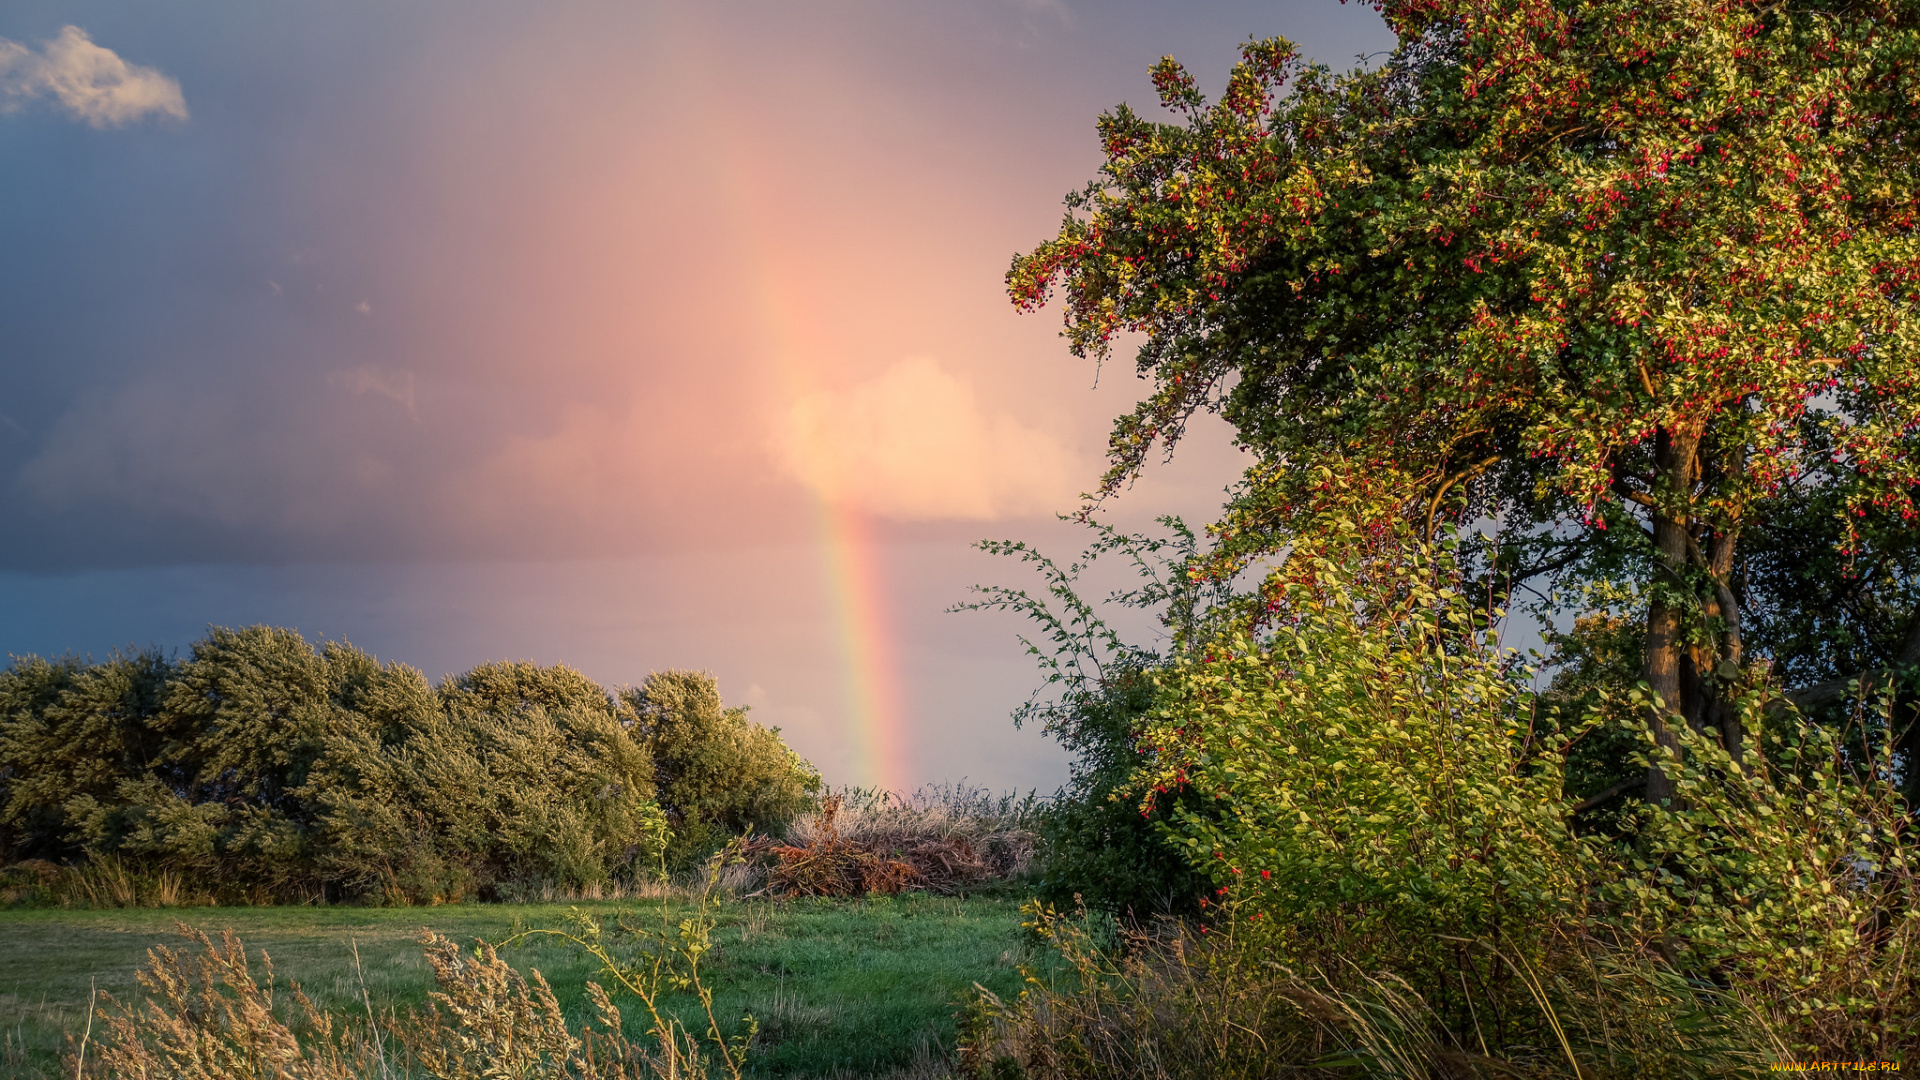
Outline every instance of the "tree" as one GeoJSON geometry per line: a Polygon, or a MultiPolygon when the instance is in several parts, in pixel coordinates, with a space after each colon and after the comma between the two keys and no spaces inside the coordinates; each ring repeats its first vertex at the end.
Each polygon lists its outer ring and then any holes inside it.
{"type": "MultiPolygon", "coordinates": [[[[1624,577],[1637,588],[1644,678],[1659,702],[1648,717],[1658,743],[1678,754],[1677,726],[1712,732],[1739,763],[1748,734],[1730,700],[1756,673],[1742,616],[1803,607],[1797,582],[1748,573],[1755,540],[1778,543],[1778,523],[1818,501],[1840,573],[1885,572],[1884,547],[1909,547],[1919,473],[1920,382],[1912,308],[1920,261],[1920,7],[1907,0],[1840,4],[1595,0],[1390,0],[1380,8],[1400,43],[1386,64],[1336,77],[1279,39],[1248,44],[1216,104],[1171,57],[1153,69],[1160,100],[1181,122],[1151,122],[1122,105],[1099,120],[1106,164],[1070,207],[1058,236],[1015,260],[1007,282],[1016,305],[1031,310],[1062,289],[1068,341],[1076,354],[1105,360],[1119,334],[1142,335],[1135,365],[1153,391],[1114,427],[1103,494],[1125,485],[1157,446],[1170,450],[1196,411],[1218,410],[1258,459],[1221,526],[1213,573],[1231,575],[1257,558],[1311,543],[1314,516],[1411,520],[1430,536],[1441,524],[1491,516],[1503,525],[1485,580],[1499,594],[1535,579],[1624,577]]],[[[1870,671],[1829,670],[1790,698],[1812,708],[1870,671]]],[[[1920,661],[1920,634],[1909,602],[1890,658],[1920,661]]],[[[1648,798],[1671,799],[1673,782],[1657,756],[1643,778],[1648,798]]]]}

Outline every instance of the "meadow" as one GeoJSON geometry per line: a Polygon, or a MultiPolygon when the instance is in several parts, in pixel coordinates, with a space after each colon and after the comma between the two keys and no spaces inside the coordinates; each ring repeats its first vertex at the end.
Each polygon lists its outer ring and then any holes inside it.
{"type": "MultiPolygon", "coordinates": [[[[1016,897],[906,895],[855,900],[723,900],[705,967],[719,1016],[729,1020],[751,1013],[760,1023],[760,1040],[750,1070],[764,1076],[886,1075],[948,1056],[955,1042],[955,1010],[976,981],[1002,996],[1018,990],[1020,963],[1027,959],[1016,897]]],[[[126,1001],[136,998],[135,972],[153,946],[187,947],[175,924],[237,931],[256,960],[265,952],[282,984],[297,983],[323,1007],[342,1017],[409,1009],[425,1002],[433,977],[414,938],[426,927],[463,943],[503,940],[522,928],[562,926],[573,909],[605,918],[624,910],[657,920],[659,900],[620,903],[459,905],[432,908],[284,907],[153,910],[0,910],[0,1077],[38,1078],[59,1076],[70,1033],[84,1030],[89,994],[96,990],[126,1001]]],[[[565,944],[533,939],[503,951],[502,956],[522,972],[538,970],[548,979],[572,1022],[583,1018],[584,989],[597,963],[565,944]]],[[[627,1010],[628,1035],[644,1036],[639,1009],[627,1010]]],[[[683,995],[674,1004],[691,1018],[692,1000],[683,995]]],[[[682,906],[667,901],[676,919],[682,906]]]]}

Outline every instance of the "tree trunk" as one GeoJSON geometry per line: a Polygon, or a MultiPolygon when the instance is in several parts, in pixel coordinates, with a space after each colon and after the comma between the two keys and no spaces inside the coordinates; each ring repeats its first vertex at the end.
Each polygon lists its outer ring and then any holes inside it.
{"type": "MultiPolygon", "coordinates": [[[[1721,574],[1714,584],[1714,593],[1707,615],[1719,617],[1724,626],[1720,657],[1721,662],[1731,666],[1732,671],[1720,673],[1727,677],[1738,673],[1743,663],[1743,645],[1737,601],[1721,574]]],[[[1738,711],[1722,692],[1733,685],[1730,678],[1724,678],[1716,686],[1707,710],[1707,727],[1717,732],[1736,769],[1741,768],[1744,742],[1744,728],[1738,711]]],[[[1728,547],[1732,546],[1733,536],[1724,538],[1728,547]]]]}
{"type": "MultiPolygon", "coordinates": [[[[1744,730],[1739,712],[1727,698],[1726,691],[1734,686],[1744,660],[1742,622],[1737,599],[1730,586],[1735,553],[1743,514],[1736,508],[1709,542],[1706,554],[1707,572],[1711,579],[1705,606],[1708,615],[1719,619],[1721,630],[1713,658],[1715,674],[1722,676],[1710,684],[1714,689],[1707,709],[1706,724],[1716,731],[1736,770],[1742,769],[1744,730]]],[[[1745,478],[1747,449],[1743,446],[1734,451],[1727,470],[1727,478],[1737,483],[1745,478]]]]}
{"type": "MultiPolygon", "coordinates": [[[[1645,678],[1656,699],[1649,722],[1658,744],[1677,753],[1679,745],[1672,728],[1673,721],[1698,723],[1698,673],[1693,671],[1685,641],[1685,608],[1678,595],[1686,586],[1693,489],[1697,473],[1696,457],[1699,435],[1661,430],[1656,437],[1652,522],[1657,569],[1649,611],[1646,637],[1645,678]]],[[[1657,759],[1648,768],[1645,796],[1653,803],[1671,802],[1675,796],[1674,786],[1657,759]]]]}

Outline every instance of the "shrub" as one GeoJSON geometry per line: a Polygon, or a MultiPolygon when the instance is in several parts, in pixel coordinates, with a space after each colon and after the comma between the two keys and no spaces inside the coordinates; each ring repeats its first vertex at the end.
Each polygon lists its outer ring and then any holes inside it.
{"type": "Polygon", "coordinates": [[[81,793],[64,807],[74,836],[89,853],[112,853],[199,872],[214,871],[265,896],[311,891],[317,877],[311,833],[316,811],[307,779],[332,734],[351,727],[358,718],[333,707],[333,665],[295,632],[265,627],[214,629],[171,674],[159,709],[147,718],[146,730],[165,742],[144,768],[121,780],[110,798],[81,793]]]}
{"type": "Polygon", "coordinates": [[[1767,732],[1737,761],[1708,733],[1680,732],[1684,759],[1655,741],[1645,691],[1563,726],[1531,691],[1458,589],[1447,549],[1385,546],[1367,559],[1297,555],[1269,581],[1250,617],[1199,640],[1158,675],[1159,695],[1140,738],[1156,750],[1151,796],[1182,788],[1214,802],[1209,812],[1178,814],[1174,827],[1189,859],[1241,921],[1237,935],[1261,958],[1326,977],[1345,993],[1365,990],[1355,979],[1400,979],[1448,1040],[1512,1029],[1545,1038],[1537,982],[1548,974],[1619,966],[1728,988],[1720,1004],[1755,1016],[1749,1047],[1771,1040],[1811,1057],[1893,1056],[1920,1043],[1920,985],[1912,960],[1920,931],[1920,880],[1911,861],[1908,818],[1887,763],[1850,754],[1847,740],[1772,705],[1774,692],[1754,684],[1740,702],[1747,730],[1767,732]],[[1640,746],[1639,768],[1659,754],[1678,797],[1621,815],[1617,832],[1579,834],[1572,825],[1581,806],[1565,788],[1567,744],[1597,730],[1640,746]]]}
{"type": "Polygon", "coordinates": [[[362,718],[362,722],[334,735],[316,776],[316,799],[323,871],[352,896],[392,903],[453,902],[476,896],[498,876],[485,818],[474,807],[492,798],[489,776],[475,755],[470,731],[453,726],[443,712],[441,699],[421,672],[401,664],[382,665],[364,654],[341,648],[340,704],[362,718]]]}
{"type": "Polygon", "coordinates": [[[367,674],[354,699],[380,722],[361,726],[358,738],[330,761],[326,799],[330,868],[358,890],[398,901],[453,900],[496,892],[504,882],[580,888],[645,874],[664,839],[666,823],[653,799],[653,763],[625,732],[606,693],[571,668],[514,663],[484,665],[431,691],[419,673],[402,668],[367,674]]]}
{"type": "MultiPolygon", "coordinates": [[[[1848,758],[1845,734],[1786,714],[1766,720],[1763,691],[1745,697],[1747,730],[1768,732],[1737,766],[1718,741],[1687,730],[1679,737],[1688,761],[1671,765],[1678,799],[1672,807],[1638,806],[1632,843],[1618,846],[1615,868],[1601,888],[1623,933],[1652,943],[1677,969],[1728,984],[1753,1004],[1797,1055],[1817,1057],[1897,1056],[1920,1049],[1920,871],[1913,854],[1913,821],[1886,763],[1848,758]]],[[[1658,752],[1643,727],[1642,741],[1649,755],[1658,752]]],[[[1894,703],[1888,692],[1879,705],[1890,712],[1894,703]]]]}
{"type": "Polygon", "coordinates": [[[1205,814],[1207,806],[1190,791],[1172,792],[1143,809],[1137,794],[1137,775],[1146,761],[1136,730],[1153,706],[1155,666],[1120,669],[1072,701],[1063,728],[1073,732],[1065,741],[1076,753],[1069,782],[1038,816],[1039,898],[1060,907],[1080,904],[1137,921],[1164,914],[1196,915],[1208,885],[1169,841],[1168,826],[1178,814],[1205,814]]]}
{"type": "Polygon", "coordinates": [[[778,829],[800,811],[820,785],[819,772],[785,745],[778,732],[750,721],[745,708],[724,708],[714,676],[703,672],[669,671],[650,675],[640,687],[623,692],[621,701],[632,712],[634,735],[652,756],[659,800],[673,824],[672,863],[686,867],[750,828],[778,829]]]}
{"type": "Polygon", "coordinates": [[[1244,626],[1207,639],[1158,675],[1159,697],[1140,738],[1159,751],[1148,797],[1182,788],[1216,804],[1205,813],[1181,813],[1173,825],[1191,865],[1212,878],[1216,900],[1234,900],[1249,919],[1269,926],[1282,953],[1318,967],[1392,968],[1442,1009],[1453,1003],[1455,979],[1486,965],[1463,941],[1496,941],[1531,962],[1556,930],[1581,924],[1601,861],[1568,824],[1557,741],[1494,642],[1474,629],[1476,614],[1448,582],[1444,552],[1413,552],[1399,565],[1377,565],[1360,577],[1328,557],[1299,561],[1275,606],[1288,614],[1261,637],[1244,626]]]}
{"type": "Polygon", "coordinates": [[[1044,596],[1005,586],[976,586],[983,599],[957,605],[954,610],[1012,611],[1029,619],[1040,629],[1039,639],[1020,638],[1045,675],[1045,686],[1013,714],[1016,727],[1034,721],[1072,755],[1069,778],[1039,818],[1039,895],[1055,904],[1084,903],[1106,912],[1144,918],[1156,913],[1195,914],[1205,883],[1165,841],[1167,824],[1175,812],[1204,813],[1203,804],[1178,791],[1143,809],[1131,793],[1154,752],[1138,740],[1139,722],[1155,700],[1153,677],[1168,657],[1126,641],[1079,592],[1083,575],[1102,559],[1118,553],[1142,582],[1139,588],[1111,593],[1108,604],[1157,612],[1177,644],[1195,631],[1195,620],[1209,604],[1231,595],[1222,585],[1190,572],[1199,552],[1197,538],[1177,517],[1159,519],[1170,535],[1157,537],[1124,533],[1104,524],[1088,522],[1096,537],[1074,560],[1063,565],[1020,541],[989,541],[976,545],[988,553],[1013,557],[1041,572],[1044,596]]]}

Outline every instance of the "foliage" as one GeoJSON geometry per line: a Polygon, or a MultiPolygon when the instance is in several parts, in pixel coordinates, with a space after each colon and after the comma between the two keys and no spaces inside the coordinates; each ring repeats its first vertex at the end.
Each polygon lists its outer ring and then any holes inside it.
{"type": "Polygon", "coordinates": [[[644,688],[617,697],[568,667],[492,662],[433,687],[420,672],[333,641],[316,648],[288,629],[214,629],[178,663],[153,654],[116,655],[101,664],[22,657],[0,675],[0,857],[88,862],[96,867],[34,886],[69,901],[103,896],[116,903],[216,898],[228,901],[359,899],[391,903],[439,902],[553,889],[594,890],[644,877],[662,845],[696,850],[749,820],[784,821],[817,784],[817,774],[771,732],[722,707],[712,676],[678,671],[655,675],[644,688]]]}
{"type": "Polygon", "coordinates": [[[1751,526],[1756,539],[1740,571],[1756,601],[1744,616],[1743,633],[1770,661],[1773,677],[1786,686],[1805,686],[1832,675],[1881,669],[1901,664],[1901,653],[1920,605],[1920,530],[1905,522],[1854,518],[1855,551],[1842,551],[1838,536],[1846,525],[1841,491],[1816,486],[1798,491],[1794,500],[1781,500],[1751,526]]]}
{"type": "Polygon", "coordinates": [[[1542,716],[1451,573],[1446,551],[1409,545],[1399,563],[1357,575],[1334,554],[1290,560],[1272,597],[1282,605],[1267,633],[1225,628],[1157,674],[1158,699],[1139,736],[1160,753],[1142,780],[1148,802],[1165,792],[1187,788],[1217,804],[1207,814],[1182,813],[1173,826],[1192,864],[1213,879],[1217,900],[1234,900],[1256,925],[1265,919],[1284,954],[1321,967],[1351,962],[1368,971],[1388,966],[1430,995],[1475,962],[1461,940],[1497,940],[1531,960],[1555,930],[1580,924],[1599,863],[1592,847],[1574,835],[1567,821],[1559,734],[1551,717],[1542,716]]]}
{"type": "Polygon", "coordinates": [[[19,658],[0,678],[0,830],[0,847],[57,859],[79,850],[68,828],[65,806],[72,799],[113,800],[122,779],[150,770],[160,757],[163,742],[153,723],[176,666],[154,652],[115,656],[99,664],[84,664],[72,658],[51,661],[36,657],[19,658]]]}
{"type": "MultiPolygon", "coordinates": [[[[264,893],[286,893],[311,887],[314,862],[311,829],[315,813],[309,776],[332,735],[350,732],[359,718],[335,709],[332,694],[339,654],[323,656],[292,631],[255,626],[237,631],[215,628],[177,668],[147,726],[163,747],[147,767],[123,774],[109,799],[80,794],[62,807],[75,837],[88,852],[114,853],[197,872],[221,869],[264,893]]],[[[62,706],[85,706],[63,694],[62,706]]]]}
{"type": "Polygon", "coordinates": [[[667,823],[653,800],[653,763],[623,728],[606,693],[577,672],[562,666],[542,668],[525,662],[484,665],[441,686],[435,694],[410,668],[368,679],[361,702],[379,709],[392,736],[377,743],[366,738],[339,756],[328,792],[326,825],[334,842],[330,864],[341,879],[399,900],[414,896],[457,898],[499,888],[499,883],[590,885],[641,874],[663,842],[667,823]]]}
{"type": "MultiPolygon", "coordinates": [[[[1751,643],[1742,635],[1744,613],[1816,607],[1818,573],[1741,575],[1744,561],[1783,539],[1793,506],[1818,501],[1831,551],[1874,568],[1860,580],[1911,628],[1911,569],[1884,558],[1915,519],[1920,413],[1911,310],[1920,246],[1914,235],[1920,12],[1907,0],[1829,7],[1800,3],[1642,4],[1620,0],[1383,0],[1400,47],[1380,66],[1339,76],[1304,64],[1285,40],[1249,43],[1216,102],[1170,57],[1152,73],[1170,124],[1118,107],[1099,120],[1105,162],[1052,239],[1015,260],[1007,281],[1016,305],[1032,310],[1059,291],[1073,350],[1103,359],[1118,335],[1140,334],[1137,367],[1154,391],[1114,428],[1105,492],[1131,478],[1155,447],[1173,445],[1196,410],[1218,410],[1257,460],[1221,535],[1220,570],[1318,541],[1295,510],[1339,494],[1354,515],[1387,509],[1429,537],[1441,522],[1496,517],[1503,528],[1484,570],[1501,592],[1535,577],[1630,580],[1644,592],[1641,631],[1655,732],[1673,749],[1679,728],[1710,729],[1736,758],[1746,737],[1730,704],[1755,645],[1810,658],[1785,637],[1751,643]],[[1327,473],[1382,478],[1329,493],[1327,473]]],[[[1671,779],[1655,767],[1645,777],[1650,798],[1673,798],[1671,779]]]]}
{"type": "MultiPolygon", "coordinates": [[[[1747,995],[1797,1050],[1894,1054],[1920,1046],[1920,869],[1913,856],[1912,820],[1882,762],[1850,760],[1834,731],[1794,721],[1776,723],[1743,767],[1736,767],[1724,750],[1690,731],[1680,735],[1693,767],[1671,766],[1684,807],[1678,811],[1640,807],[1633,846],[1620,850],[1618,875],[1601,884],[1618,927],[1638,940],[1652,941],[1679,970],[1714,974],[1747,995]]],[[[1755,693],[1744,704],[1758,714],[1762,697],[1755,693]]],[[[1663,752],[1643,736],[1647,753],[1663,752]]]]}
{"type": "Polygon", "coordinates": [[[1784,686],[1833,687],[1824,702],[1805,692],[1794,699],[1797,707],[1848,735],[1853,754],[1898,761],[1903,768],[1901,787],[1908,807],[1920,809],[1920,683],[1920,530],[1905,522],[1853,518],[1854,550],[1844,552],[1836,541],[1847,524],[1839,491],[1817,486],[1800,490],[1791,502],[1784,499],[1753,523],[1755,541],[1741,568],[1745,594],[1754,598],[1742,627],[1750,650],[1768,659],[1770,679],[1784,686]],[[1898,686],[1894,699],[1881,702],[1878,690],[1898,686]]]}
{"type": "MultiPolygon", "coordinates": [[[[1911,671],[1920,661],[1912,523],[1920,513],[1920,382],[1914,379],[1920,8],[1905,0],[1833,8],[1789,2],[1650,6],[1616,0],[1384,0],[1399,46],[1381,66],[1335,77],[1278,40],[1249,43],[1215,103],[1171,57],[1153,69],[1166,124],[1121,107],[1100,118],[1105,166],[1069,204],[1059,235],[1015,260],[1007,282],[1017,307],[1037,309],[1060,290],[1072,350],[1105,361],[1116,338],[1134,334],[1151,394],[1115,426],[1102,494],[1114,494],[1203,409],[1223,415],[1254,460],[1209,538],[1181,564],[1197,587],[1244,589],[1189,610],[1170,653],[1147,668],[1157,689],[1137,739],[1148,812],[1182,799],[1172,827],[1236,917],[1246,962],[1302,971],[1347,995],[1392,985],[1410,1037],[1435,1055],[1493,1037],[1502,1062],[1511,1038],[1559,1041],[1576,1076],[1578,1049],[1545,990],[1553,980],[1620,969],[1726,989],[1706,1007],[1753,1022],[1746,1044],[1836,1058],[1919,1046],[1909,812],[1920,773],[1911,671]],[[1495,642],[1508,600],[1523,589],[1556,625],[1554,677],[1542,694],[1495,642]],[[1484,544],[1433,544],[1467,522],[1487,527],[1484,544]]],[[[1057,1042],[1105,1023],[1106,1004],[1052,1030],[1023,1013],[1057,1042]]],[[[1685,1017],[1656,1007],[1623,1031],[1651,1038],[1685,1017]]]]}
{"type": "Polygon", "coordinates": [[[1127,672],[1075,703],[1075,755],[1070,781],[1041,817],[1039,833],[1042,875],[1035,891],[1045,901],[1065,907],[1081,901],[1094,909],[1137,920],[1160,914],[1196,915],[1207,884],[1167,842],[1166,828],[1176,814],[1204,814],[1210,804],[1188,792],[1173,793],[1144,811],[1128,793],[1135,788],[1135,775],[1151,755],[1140,747],[1136,727],[1153,705],[1152,668],[1127,672]]]}
{"type": "Polygon", "coordinates": [[[1198,538],[1177,518],[1162,518],[1165,538],[1129,534],[1090,520],[1096,538],[1072,561],[1063,565],[1021,541],[990,541],[977,545],[986,553],[1013,557],[1041,572],[1045,596],[1006,586],[977,587],[981,599],[957,605],[954,610],[1012,611],[1039,626],[1041,639],[1019,638],[1045,675],[1043,686],[1013,715],[1016,726],[1035,720],[1072,756],[1069,779],[1039,819],[1041,897],[1056,904],[1084,903],[1102,911],[1144,917],[1157,913],[1193,914],[1204,884],[1164,842],[1163,829],[1176,809],[1196,809],[1179,793],[1144,812],[1125,794],[1152,752],[1138,740],[1136,726],[1153,699],[1152,673],[1167,660],[1160,653],[1126,641],[1079,592],[1081,579],[1102,558],[1119,553],[1141,585],[1112,593],[1106,601],[1121,607],[1155,611],[1176,639],[1193,632],[1196,615],[1230,594],[1221,582],[1193,578],[1188,571],[1198,551],[1198,538]]]}
{"type": "Polygon", "coordinates": [[[1567,631],[1548,630],[1549,667],[1554,671],[1541,696],[1543,708],[1564,716],[1594,719],[1567,745],[1566,788],[1569,795],[1598,800],[1580,816],[1583,827],[1617,833],[1629,828],[1630,802],[1605,797],[1606,793],[1632,790],[1644,774],[1644,767],[1634,761],[1642,746],[1628,691],[1638,683],[1642,661],[1642,620],[1602,608],[1576,618],[1567,631]]]}
{"type": "Polygon", "coordinates": [[[673,864],[686,865],[753,827],[778,829],[800,811],[820,785],[819,772],[784,745],[777,731],[751,722],[745,708],[724,708],[713,675],[697,672],[671,671],[651,675],[639,688],[624,691],[621,700],[635,718],[634,733],[654,759],[658,796],[674,825],[673,864]]]}
{"type": "Polygon", "coordinates": [[[1753,482],[1778,474],[1770,458],[1820,431],[1873,476],[1910,477],[1897,452],[1914,407],[1902,370],[1911,349],[1902,281],[1920,255],[1908,233],[1914,190],[1905,170],[1915,32],[1911,11],[1896,3],[1827,11],[1746,4],[1649,10],[1603,0],[1550,7],[1423,0],[1382,6],[1402,45],[1385,65],[1335,78],[1279,39],[1247,45],[1219,101],[1210,105],[1171,58],[1153,70],[1161,104],[1185,123],[1151,123],[1122,106],[1100,119],[1106,162],[1055,239],[1016,261],[1008,282],[1018,304],[1036,306],[1063,280],[1069,340],[1078,352],[1102,354],[1120,331],[1145,333],[1139,366],[1156,379],[1156,395],[1116,431],[1116,467],[1127,470],[1195,408],[1220,403],[1247,439],[1274,460],[1294,454],[1296,466],[1404,431],[1398,450],[1439,462],[1445,433],[1554,463],[1546,481],[1584,504],[1613,494],[1617,460],[1665,427],[1714,426],[1754,446],[1753,482]],[[1796,424],[1817,394],[1846,404],[1796,424]]]}
{"type": "Polygon", "coordinates": [[[1889,1055],[1920,1044],[1920,971],[1914,964],[1920,893],[1904,810],[1886,762],[1850,758],[1839,736],[1790,713],[1766,711],[1771,691],[1755,685],[1740,702],[1748,729],[1766,734],[1737,761],[1708,734],[1682,730],[1680,750],[1666,748],[1647,718],[1646,691],[1617,707],[1558,717],[1489,635],[1481,610],[1463,595],[1449,549],[1352,535],[1328,541],[1332,555],[1296,555],[1158,675],[1159,699],[1139,735],[1158,751],[1145,798],[1187,788],[1216,802],[1208,814],[1180,814],[1175,823],[1193,868],[1210,876],[1253,954],[1345,983],[1343,969],[1400,980],[1447,1039],[1524,1028],[1539,1016],[1531,971],[1656,960],[1676,977],[1724,985],[1760,1034],[1796,1051],[1841,1057],[1862,1049],[1889,1055]],[[1597,732],[1634,746],[1640,768],[1658,758],[1680,798],[1640,805],[1612,831],[1575,828],[1584,806],[1565,784],[1569,747],[1597,732]]]}

